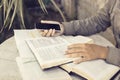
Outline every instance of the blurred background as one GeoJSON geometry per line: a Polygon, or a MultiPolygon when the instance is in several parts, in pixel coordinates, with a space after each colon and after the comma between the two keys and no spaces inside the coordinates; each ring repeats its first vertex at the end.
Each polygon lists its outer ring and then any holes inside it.
{"type": "MultiPolygon", "coordinates": [[[[55,21],[63,22],[64,21],[78,20],[78,19],[80,20],[83,19],[93,16],[97,13],[101,8],[103,8],[106,2],[107,2],[107,0],[43,0],[43,2],[45,6],[45,8],[44,7],[40,7],[39,1],[41,1],[41,0],[20,0],[21,1],[21,4],[17,5],[17,7],[15,7],[15,4],[17,4],[17,1],[14,0],[8,0],[8,6],[7,7],[10,6],[10,4],[12,4],[12,3],[9,3],[11,1],[11,2],[14,1],[14,3],[16,3],[11,7],[11,10],[8,9],[8,10],[5,10],[6,9],[6,6],[2,5],[2,7],[0,8],[0,30],[2,31],[0,32],[0,43],[1,43],[10,37],[13,36],[13,29],[32,29],[35,28],[35,23],[40,21],[40,20],[55,20],[55,21]],[[12,18],[11,18],[12,16],[11,15],[14,14],[15,9],[18,8],[18,11],[16,10],[16,14],[13,21],[11,26],[9,26],[10,25],[10,22],[9,21],[11,21],[12,18]],[[8,21],[6,21],[6,22],[9,22],[6,26],[3,25],[5,24],[5,20],[7,15],[8,10],[9,10],[9,18],[8,18],[8,21]],[[22,15],[21,15],[21,12],[19,11],[19,8],[22,8],[20,10],[22,9],[22,15]],[[21,16],[23,16],[23,20],[24,20],[24,25],[23,24],[21,16]],[[21,27],[25,25],[25,28],[24,27],[21,27]],[[6,12],[6,14],[5,13],[6,12]]],[[[112,32],[110,28],[106,30],[105,32],[101,32],[100,35],[101,35],[113,43],[113,44],[115,44],[114,38],[112,32]]],[[[3,1],[6,1],[4,0],[2,1],[2,0],[0,0],[1,2],[1,4],[4,3],[3,1]]]]}

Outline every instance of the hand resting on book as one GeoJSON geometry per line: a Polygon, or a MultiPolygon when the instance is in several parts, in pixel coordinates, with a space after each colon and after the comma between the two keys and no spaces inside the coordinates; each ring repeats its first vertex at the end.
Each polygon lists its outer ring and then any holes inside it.
{"type": "Polygon", "coordinates": [[[65,55],[70,58],[77,58],[77,57],[79,58],[75,60],[74,63],[78,63],[90,60],[101,59],[106,59],[106,57],[108,53],[108,49],[109,48],[98,45],[94,44],[83,44],[77,43],[79,44],[75,44],[69,45],[65,55]]]}

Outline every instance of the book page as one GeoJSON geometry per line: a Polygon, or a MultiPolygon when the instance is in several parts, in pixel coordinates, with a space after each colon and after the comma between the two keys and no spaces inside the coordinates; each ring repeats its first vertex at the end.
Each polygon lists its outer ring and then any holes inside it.
{"type": "Polygon", "coordinates": [[[63,38],[67,41],[72,44],[79,43],[94,43],[93,39],[87,37],[81,36],[62,36],[62,38],[63,38]]]}
{"type": "Polygon", "coordinates": [[[32,48],[38,49],[36,48],[46,47],[54,45],[58,45],[64,43],[68,43],[68,42],[60,37],[42,37],[38,38],[34,38],[28,39],[25,41],[32,46],[34,47],[32,48]]]}
{"type": "Polygon", "coordinates": [[[59,45],[54,45],[47,47],[37,48],[36,51],[39,55],[39,56],[43,61],[48,60],[50,60],[57,59],[55,60],[59,59],[66,58],[65,55],[64,56],[66,49],[67,51],[67,46],[66,45],[68,44],[61,44],[59,45]]]}
{"type": "Polygon", "coordinates": [[[36,29],[32,29],[32,30],[14,30],[14,37],[16,42],[16,45],[19,52],[20,53],[19,55],[22,57],[25,57],[25,58],[32,58],[33,56],[30,49],[29,48],[26,42],[25,42],[26,39],[34,38],[35,36],[33,37],[33,35],[41,35],[37,31],[36,29]],[[31,34],[32,32],[33,34],[31,34]],[[34,33],[33,32],[34,32],[34,33]],[[36,33],[37,33],[37,34],[36,33]]]}
{"type": "Polygon", "coordinates": [[[93,42],[98,45],[104,46],[108,46],[115,47],[115,45],[114,45],[108,40],[98,34],[90,36],[91,39],[95,41],[93,42]]]}

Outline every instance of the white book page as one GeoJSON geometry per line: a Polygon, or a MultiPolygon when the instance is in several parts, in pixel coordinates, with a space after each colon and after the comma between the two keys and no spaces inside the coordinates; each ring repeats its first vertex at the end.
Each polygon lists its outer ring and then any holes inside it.
{"type": "Polygon", "coordinates": [[[55,60],[60,59],[64,58],[62,59],[66,58],[65,55],[64,56],[66,49],[67,51],[67,46],[66,45],[68,44],[61,44],[59,45],[55,45],[47,47],[37,48],[36,50],[39,56],[39,59],[40,57],[43,61],[48,60],[50,60],[57,59],[55,60]]]}
{"type": "Polygon", "coordinates": [[[60,36],[63,38],[68,42],[72,44],[79,43],[94,43],[93,39],[89,38],[90,37],[78,36],[60,36]]]}
{"type": "Polygon", "coordinates": [[[65,65],[63,65],[60,67],[68,71],[69,72],[73,72],[81,76],[82,76],[87,79],[94,80],[108,80],[118,71],[119,71],[120,68],[118,67],[107,63],[103,60],[95,60],[91,61],[83,62],[79,64],[70,63],[65,65]]]}
{"type": "Polygon", "coordinates": [[[31,51],[28,46],[26,42],[24,41],[27,39],[33,38],[33,34],[32,36],[31,33],[34,32],[34,35],[36,31],[37,33],[36,29],[31,29],[33,30],[14,30],[14,36],[16,43],[17,48],[20,54],[18,54],[22,57],[28,58],[32,58],[33,57],[33,53],[32,55],[31,51]]]}
{"type": "Polygon", "coordinates": [[[46,47],[54,45],[58,45],[64,43],[69,43],[64,39],[63,39],[60,37],[39,37],[41,38],[37,38],[27,39],[26,42],[28,42],[28,46],[30,44],[32,47],[36,49],[37,48],[46,47]]]}
{"type": "Polygon", "coordinates": [[[97,36],[97,34],[95,35],[90,36],[91,39],[93,39],[95,44],[103,46],[108,46],[115,47],[112,43],[103,37],[98,34],[97,36]]]}

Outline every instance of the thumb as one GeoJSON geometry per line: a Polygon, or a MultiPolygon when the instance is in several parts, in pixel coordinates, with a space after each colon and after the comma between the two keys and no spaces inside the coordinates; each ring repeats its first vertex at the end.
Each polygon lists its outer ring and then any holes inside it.
{"type": "Polygon", "coordinates": [[[54,36],[54,37],[58,36],[63,35],[64,31],[64,28],[62,24],[59,24],[60,28],[60,30],[56,30],[54,36]]]}

